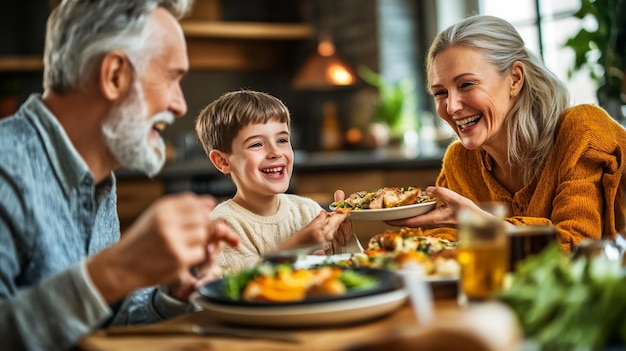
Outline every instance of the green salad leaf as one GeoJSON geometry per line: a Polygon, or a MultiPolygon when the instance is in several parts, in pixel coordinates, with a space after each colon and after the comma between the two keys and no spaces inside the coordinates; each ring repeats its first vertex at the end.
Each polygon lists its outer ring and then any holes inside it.
{"type": "Polygon", "coordinates": [[[263,276],[274,276],[279,269],[291,269],[288,264],[275,265],[269,264],[261,264],[261,265],[245,268],[235,273],[228,274],[224,275],[224,287],[225,295],[234,300],[239,300],[248,282],[256,277],[263,276]]]}
{"type": "Polygon", "coordinates": [[[349,289],[361,289],[363,290],[375,287],[378,283],[377,279],[371,276],[365,275],[349,269],[345,269],[339,277],[339,280],[349,289]]]}
{"type": "MultiPolygon", "coordinates": [[[[260,265],[249,267],[241,270],[237,272],[224,275],[224,292],[227,297],[234,300],[240,300],[243,292],[249,282],[254,279],[261,276],[274,277],[278,275],[282,272],[289,273],[295,269],[289,263],[285,263],[277,265],[269,263],[265,263],[260,265]]],[[[380,283],[375,277],[359,272],[344,266],[338,278],[341,283],[349,290],[363,290],[372,288],[380,283]]],[[[324,265],[311,267],[311,269],[318,269],[324,265]]],[[[337,266],[332,263],[327,266],[337,266]]]]}
{"type": "Polygon", "coordinates": [[[626,344],[626,277],[619,261],[608,260],[605,256],[597,256],[593,259],[581,258],[573,260],[570,255],[561,251],[556,243],[552,243],[542,252],[521,262],[516,273],[512,275],[511,285],[495,297],[508,305],[516,314],[527,337],[537,342],[542,350],[572,350],[576,349],[597,350],[616,344],[626,344]]]}

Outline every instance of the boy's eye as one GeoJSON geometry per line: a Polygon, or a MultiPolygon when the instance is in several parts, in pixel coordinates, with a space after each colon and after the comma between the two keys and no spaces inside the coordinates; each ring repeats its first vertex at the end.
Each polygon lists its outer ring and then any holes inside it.
{"type": "Polygon", "coordinates": [[[263,144],[260,142],[257,142],[253,143],[248,147],[253,148],[257,148],[262,146],[263,144]]]}
{"type": "Polygon", "coordinates": [[[278,143],[289,143],[289,139],[287,138],[280,138],[278,141],[278,143]]]}

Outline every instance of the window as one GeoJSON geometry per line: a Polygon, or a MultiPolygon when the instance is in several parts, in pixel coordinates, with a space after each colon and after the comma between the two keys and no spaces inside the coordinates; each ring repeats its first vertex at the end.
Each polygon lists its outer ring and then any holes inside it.
{"type": "Polygon", "coordinates": [[[580,20],[572,16],[580,7],[580,0],[518,0],[513,2],[497,0],[480,0],[479,7],[480,14],[493,15],[506,19],[514,25],[525,41],[528,48],[533,51],[543,59],[549,69],[553,72],[565,83],[569,90],[571,98],[573,104],[586,103],[597,104],[596,90],[598,85],[589,76],[588,71],[582,70],[574,73],[571,78],[568,78],[568,71],[573,66],[574,58],[574,53],[571,49],[563,47],[567,39],[577,33],[583,26],[580,20]]]}

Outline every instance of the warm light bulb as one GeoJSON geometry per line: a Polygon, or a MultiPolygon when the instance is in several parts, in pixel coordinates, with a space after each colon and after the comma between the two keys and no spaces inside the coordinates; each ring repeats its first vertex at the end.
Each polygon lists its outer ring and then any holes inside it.
{"type": "Polygon", "coordinates": [[[332,83],[338,85],[349,85],[354,82],[354,78],[352,74],[343,66],[339,64],[335,63],[336,64],[332,64],[328,67],[327,76],[332,83]]]}
{"type": "Polygon", "coordinates": [[[333,43],[329,40],[323,40],[318,43],[318,52],[321,56],[328,57],[332,56],[335,52],[335,48],[333,43]]]}

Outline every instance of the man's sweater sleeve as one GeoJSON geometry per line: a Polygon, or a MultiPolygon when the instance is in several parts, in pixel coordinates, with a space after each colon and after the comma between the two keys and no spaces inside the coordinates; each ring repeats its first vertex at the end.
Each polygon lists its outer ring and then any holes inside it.
{"type": "Polygon", "coordinates": [[[87,275],[82,263],[39,283],[21,290],[9,297],[5,297],[0,300],[0,338],[4,347],[10,350],[59,350],[68,349],[93,330],[104,320],[111,315],[111,309],[103,303],[98,294],[94,294],[89,282],[83,278],[87,275]]]}

